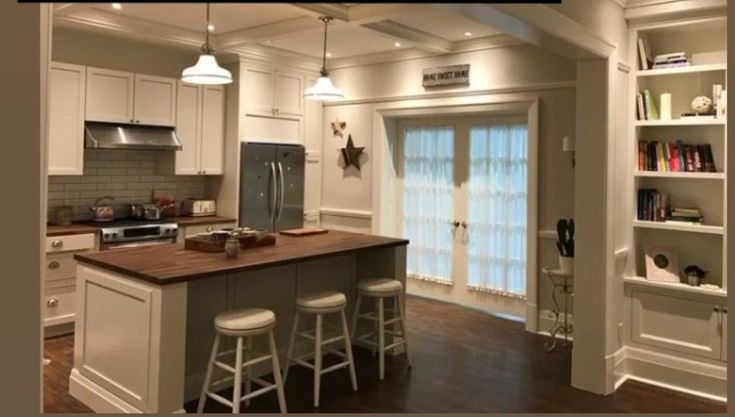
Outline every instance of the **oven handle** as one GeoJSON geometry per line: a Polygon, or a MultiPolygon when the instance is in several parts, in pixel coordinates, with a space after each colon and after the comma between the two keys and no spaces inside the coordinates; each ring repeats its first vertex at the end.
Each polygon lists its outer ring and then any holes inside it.
{"type": "Polygon", "coordinates": [[[138,242],[124,243],[103,245],[99,248],[102,250],[107,250],[127,248],[147,246],[151,246],[176,243],[171,239],[166,239],[164,240],[146,241],[138,242]]]}

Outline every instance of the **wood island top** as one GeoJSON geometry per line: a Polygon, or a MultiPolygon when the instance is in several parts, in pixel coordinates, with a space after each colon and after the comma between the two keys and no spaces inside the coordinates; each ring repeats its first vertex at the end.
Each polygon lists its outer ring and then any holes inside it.
{"type": "Polygon", "coordinates": [[[182,244],[174,244],[142,247],[76,254],[74,258],[81,263],[87,264],[143,280],[158,285],[165,285],[188,281],[227,273],[264,268],[311,260],[369,249],[385,248],[409,244],[409,240],[331,230],[328,233],[301,237],[278,235],[276,245],[242,250],[238,258],[230,259],[225,257],[224,253],[208,253],[184,249],[182,244]]]}

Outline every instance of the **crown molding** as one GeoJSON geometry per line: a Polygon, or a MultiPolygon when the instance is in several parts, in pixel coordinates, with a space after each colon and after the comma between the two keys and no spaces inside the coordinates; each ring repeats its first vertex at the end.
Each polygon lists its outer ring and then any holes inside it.
{"type": "Polygon", "coordinates": [[[321,59],[285,50],[255,44],[253,45],[246,45],[230,50],[230,52],[236,53],[240,62],[274,65],[285,66],[294,69],[316,74],[321,70],[321,59]]]}

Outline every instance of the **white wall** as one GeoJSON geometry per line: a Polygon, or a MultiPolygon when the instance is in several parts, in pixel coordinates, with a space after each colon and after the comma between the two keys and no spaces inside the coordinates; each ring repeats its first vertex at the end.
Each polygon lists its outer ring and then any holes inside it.
{"type": "MultiPolygon", "coordinates": [[[[375,108],[386,104],[406,106],[431,106],[430,98],[440,96],[442,101],[450,100],[456,104],[478,103],[516,90],[540,97],[539,170],[539,230],[554,230],[559,217],[573,217],[574,193],[574,174],[569,156],[561,152],[561,138],[565,135],[573,136],[575,129],[575,92],[573,81],[576,75],[575,63],[529,45],[517,45],[508,47],[388,63],[336,69],[331,70],[333,83],[343,89],[349,101],[325,105],[324,111],[324,131],[322,185],[322,227],[371,232],[371,222],[367,216],[373,211],[372,192],[372,159],[373,117],[375,108]],[[422,68],[461,63],[471,63],[470,86],[458,89],[425,91],[421,85],[422,68]],[[351,133],[356,146],[364,146],[367,156],[361,171],[343,170],[339,164],[339,148],[344,146],[346,139],[333,138],[328,125],[337,118],[347,122],[347,133],[351,133]]],[[[557,253],[553,239],[539,239],[539,266],[557,266],[557,253]]],[[[540,299],[540,311],[551,308],[549,283],[543,277],[538,288],[540,299]]],[[[423,290],[413,286],[414,293],[441,298],[441,293],[422,286],[423,290]]]]}

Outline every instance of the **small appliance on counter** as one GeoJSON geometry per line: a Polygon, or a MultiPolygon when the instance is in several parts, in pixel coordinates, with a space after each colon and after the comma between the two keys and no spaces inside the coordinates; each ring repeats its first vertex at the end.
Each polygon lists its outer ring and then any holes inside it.
{"type": "Polygon", "coordinates": [[[95,206],[89,208],[92,213],[94,221],[99,222],[114,221],[114,210],[111,205],[113,198],[108,196],[100,198],[96,201],[95,206]]]}
{"type": "Polygon", "coordinates": [[[215,200],[193,199],[184,199],[181,204],[180,214],[183,216],[191,216],[195,217],[212,216],[216,215],[216,204],[215,200]]]}

